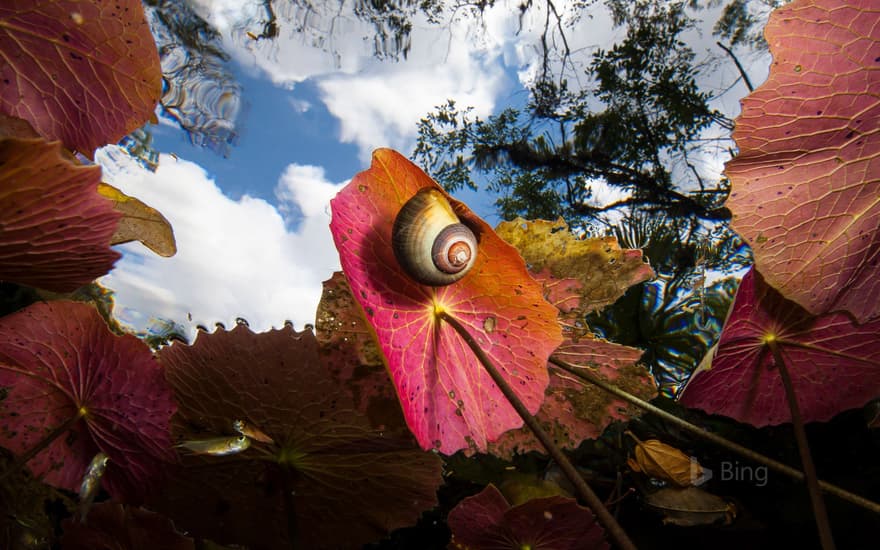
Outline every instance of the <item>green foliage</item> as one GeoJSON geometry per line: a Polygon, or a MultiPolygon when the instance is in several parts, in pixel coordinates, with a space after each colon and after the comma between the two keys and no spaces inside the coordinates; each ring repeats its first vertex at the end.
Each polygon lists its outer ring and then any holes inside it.
{"type": "Polygon", "coordinates": [[[728,220],[730,214],[721,206],[729,188],[724,180],[707,185],[687,156],[703,145],[696,140],[713,123],[729,130],[731,122],[708,105],[711,96],[697,87],[695,55],[680,36],[694,24],[681,3],[644,2],[625,12],[620,10],[618,23],[628,28],[624,40],[607,50],[597,50],[588,69],[596,87],[571,92],[565,79],[558,84],[543,78],[533,84],[530,103],[523,109],[508,109],[485,120],[473,116],[472,109],[459,109],[452,99],[421,120],[415,158],[449,190],[479,186],[473,172],[489,176],[488,188],[500,194],[497,204],[503,217],[564,217],[571,226],[584,228],[607,221],[607,212],[649,209],[671,217],[718,221],[728,220]],[[630,196],[606,206],[591,203],[595,190],[604,185],[628,192],[630,196]],[[686,170],[672,170],[676,166],[686,166],[686,170]]]}
{"type": "MultiPolygon", "coordinates": [[[[730,46],[749,46],[759,50],[766,51],[768,46],[763,36],[763,23],[768,12],[783,5],[787,4],[790,0],[761,0],[756,2],[747,0],[732,0],[725,7],[722,15],[717,22],[713,30],[713,34],[727,41],[730,46]]],[[[707,2],[710,6],[718,3],[718,0],[707,2]]]]}

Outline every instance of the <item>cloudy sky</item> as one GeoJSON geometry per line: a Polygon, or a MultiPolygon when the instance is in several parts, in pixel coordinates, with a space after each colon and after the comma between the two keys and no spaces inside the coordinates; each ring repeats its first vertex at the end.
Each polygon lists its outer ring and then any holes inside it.
{"type": "MultiPolygon", "coordinates": [[[[312,18],[318,22],[311,38],[324,36],[321,23],[333,23],[330,48],[314,48],[290,29],[283,13],[277,41],[250,40],[242,23],[252,17],[255,4],[233,0],[195,0],[200,11],[223,35],[233,72],[242,85],[245,103],[240,139],[227,158],[190,145],[182,132],[166,121],[155,129],[155,147],[163,153],[156,173],[149,172],[110,147],[97,156],[105,170],[105,180],[163,212],[174,228],[179,252],[174,258],[159,258],[137,243],[122,246],[124,257],[101,282],[116,292],[118,317],[141,330],[158,318],[175,320],[190,329],[196,325],[232,324],[237,316],[245,318],[256,331],[280,326],[289,319],[298,329],[313,321],[322,283],[340,266],[329,232],[329,200],[357,172],[368,167],[372,149],[389,146],[409,155],[415,143],[417,121],[450,97],[483,117],[528,100],[522,85],[530,80],[540,59],[535,44],[545,16],[537,6],[522,23],[513,2],[501,1],[486,11],[480,23],[461,16],[440,27],[417,20],[412,35],[412,48],[405,60],[380,62],[373,57],[369,29],[353,17],[312,18]]],[[[607,47],[624,32],[613,28],[604,10],[595,10],[567,32],[570,49],[585,56],[597,47],[607,47]]],[[[714,16],[706,15],[710,23],[688,36],[698,54],[717,53],[710,31],[714,16]]],[[[492,210],[493,197],[470,192],[458,195],[491,222],[498,221],[492,210]]],[[[707,86],[720,91],[729,87],[737,76],[724,65],[707,77],[707,86]]],[[[733,115],[745,90],[739,84],[718,99],[718,108],[733,115]]],[[[759,82],[766,72],[766,59],[746,59],[759,82]]],[[[719,171],[721,161],[704,159],[719,171]]],[[[556,2],[562,12],[567,2],[556,2]]]]}

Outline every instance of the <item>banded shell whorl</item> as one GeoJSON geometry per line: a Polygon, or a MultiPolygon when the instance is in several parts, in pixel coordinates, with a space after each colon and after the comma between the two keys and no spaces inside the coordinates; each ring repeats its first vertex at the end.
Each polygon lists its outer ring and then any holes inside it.
{"type": "Polygon", "coordinates": [[[405,203],[395,219],[392,229],[392,246],[396,259],[407,274],[419,283],[430,286],[443,286],[451,284],[464,277],[476,261],[478,242],[472,230],[461,222],[442,193],[434,188],[424,188],[405,203]]]}

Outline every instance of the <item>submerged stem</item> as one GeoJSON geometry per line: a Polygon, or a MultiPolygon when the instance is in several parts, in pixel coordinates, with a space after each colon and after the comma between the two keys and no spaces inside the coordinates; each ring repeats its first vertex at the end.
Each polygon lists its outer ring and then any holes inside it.
{"type": "Polygon", "coordinates": [[[835,546],[832,536],[826,509],[819,487],[815,466],[812,459],[803,422],[790,376],[788,372],[780,349],[775,341],[771,340],[766,343],[773,355],[775,366],[778,370],[782,380],[790,410],[796,439],[809,493],[821,543],[823,550],[834,550],[835,546]]]}
{"type": "MultiPolygon", "coordinates": [[[[774,471],[800,481],[805,479],[804,473],[704,429],[672,414],[625,391],[595,376],[589,369],[571,364],[552,355],[549,361],[557,367],[601,388],[617,397],[622,399],[683,429],[696,436],[720,446],[748,459],[766,466],[774,471]]],[[[818,479],[818,486],[824,491],[880,515],[880,504],[874,502],[849,492],[837,486],[818,479]]]]}
{"type": "Polygon", "coordinates": [[[65,421],[60,425],[52,430],[48,435],[33,447],[16,458],[15,462],[6,469],[0,476],[0,481],[4,480],[11,474],[19,470],[26,465],[29,461],[46,448],[54,441],[64,434],[79,420],[84,416],[82,408],[78,413],[65,421]]]}
{"type": "Polygon", "coordinates": [[[599,498],[580,475],[563,451],[554,443],[552,439],[543,429],[520,400],[477,342],[457,320],[441,310],[437,316],[449,324],[467,344],[498,387],[528,427],[547,450],[549,455],[557,462],[566,476],[576,488],[579,494],[596,515],[599,521],[619,548],[635,550],[635,546],[599,498]]]}

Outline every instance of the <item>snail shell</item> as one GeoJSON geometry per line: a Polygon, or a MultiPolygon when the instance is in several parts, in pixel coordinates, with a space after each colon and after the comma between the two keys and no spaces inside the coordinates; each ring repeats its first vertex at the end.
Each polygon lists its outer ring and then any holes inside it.
{"type": "Polygon", "coordinates": [[[407,274],[419,283],[430,286],[444,286],[456,282],[468,272],[476,260],[478,241],[472,230],[461,222],[442,193],[434,188],[424,188],[405,203],[395,219],[392,229],[392,246],[396,259],[407,274]]]}

